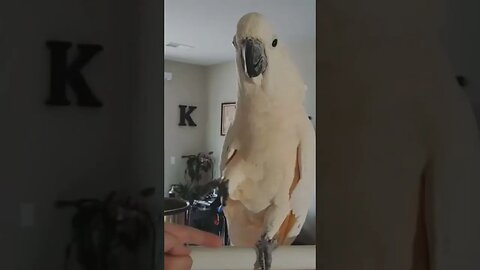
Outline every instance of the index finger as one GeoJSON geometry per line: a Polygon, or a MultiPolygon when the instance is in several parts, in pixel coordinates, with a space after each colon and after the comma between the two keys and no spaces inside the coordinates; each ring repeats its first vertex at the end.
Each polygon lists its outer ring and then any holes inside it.
{"type": "Polygon", "coordinates": [[[199,230],[192,227],[185,226],[181,225],[171,224],[164,224],[164,230],[169,233],[172,234],[183,243],[194,244],[203,246],[208,247],[219,247],[222,245],[220,237],[216,235],[199,230]]]}
{"type": "Polygon", "coordinates": [[[179,241],[176,237],[171,234],[165,231],[164,236],[164,253],[167,253],[171,255],[178,256],[186,256],[190,254],[190,250],[179,241]]]}

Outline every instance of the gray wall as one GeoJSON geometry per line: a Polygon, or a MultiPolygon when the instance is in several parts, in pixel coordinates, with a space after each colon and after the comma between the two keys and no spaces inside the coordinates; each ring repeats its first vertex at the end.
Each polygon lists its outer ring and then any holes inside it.
{"type": "Polygon", "coordinates": [[[171,184],[184,182],[184,171],[186,166],[185,159],[180,158],[182,155],[193,154],[210,151],[206,144],[207,126],[207,114],[209,110],[207,103],[206,87],[206,71],[205,67],[180,63],[169,61],[165,61],[165,71],[173,73],[173,79],[169,81],[164,81],[164,141],[165,195],[171,184]],[[197,106],[197,109],[191,113],[192,118],[197,125],[196,127],[186,126],[179,126],[179,105],[197,106]],[[171,157],[175,158],[175,164],[171,164],[171,157]]]}
{"type": "Polygon", "coordinates": [[[209,109],[207,121],[207,146],[214,151],[214,155],[216,163],[216,167],[215,174],[217,178],[220,174],[219,165],[221,153],[225,137],[219,135],[220,134],[221,102],[235,102],[237,98],[237,94],[236,67],[234,62],[229,62],[210,66],[207,70],[207,89],[208,105],[209,109]]]}
{"type": "MultiPolygon", "coordinates": [[[[136,26],[134,7],[115,1],[101,1],[59,0],[58,1],[0,1],[0,179],[2,194],[0,201],[0,269],[10,270],[53,269],[63,269],[64,248],[70,236],[70,219],[72,211],[53,208],[54,200],[84,196],[102,196],[110,189],[123,189],[130,180],[131,118],[132,83],[130,72],[132,68],[133,30],[136,26]],[[76,42],[103,44],[105,50],[95,57],[85,69],[83,73],[98,97],[105,102],[105,106],[99,109],[81,108],[75,105],[75,100],[69,91],[73,106],[49,108],[44,103],[49,93],[49,52],[44,43],[50,38],[76,42]],[[34,227],[20,228],[20,207],[21,203],[34,204],[34,227]]],[[[71,58],[77,52],[71,48],[71,58]]]]}

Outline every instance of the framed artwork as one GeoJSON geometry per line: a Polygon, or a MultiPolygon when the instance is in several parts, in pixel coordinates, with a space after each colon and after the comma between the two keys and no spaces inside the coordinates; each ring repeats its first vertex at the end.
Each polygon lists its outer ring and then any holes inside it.
{"type": "Polygon", "coordinates": [[[233,123],[235,115],[236,109],[236,102],[226,102],[221,104],[221,122],[220,133],[221,137],[226,135],[231,124],[233,123]]]}

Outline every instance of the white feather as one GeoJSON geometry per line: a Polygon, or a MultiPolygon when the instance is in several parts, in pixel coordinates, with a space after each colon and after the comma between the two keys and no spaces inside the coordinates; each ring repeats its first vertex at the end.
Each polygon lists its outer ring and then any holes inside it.
{"type": "Polygon", "coordinates": [[[299,235],[307,217],[309,208],[311,205],[315,194],[316,170],[315,153],[316,149],[315,144],[315,135],[313,127],[310,124],[300,142],[300,179],[297,185],[291,194],[290,203],[291,208],[294,214],[297,219],[292,229],[288,234],[288,237],[293,237],[299,235]]]}

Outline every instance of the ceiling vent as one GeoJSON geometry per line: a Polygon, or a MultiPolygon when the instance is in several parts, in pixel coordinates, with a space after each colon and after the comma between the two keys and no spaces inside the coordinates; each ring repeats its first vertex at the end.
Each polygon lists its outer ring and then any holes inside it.
{"type": "Polygon", "coordinates": [[[183,48],[192,49],[195,47],[187,44],[178,43],[176,42],[169,42],[165,45],[168,47],[177,48],[183,48]]]}

